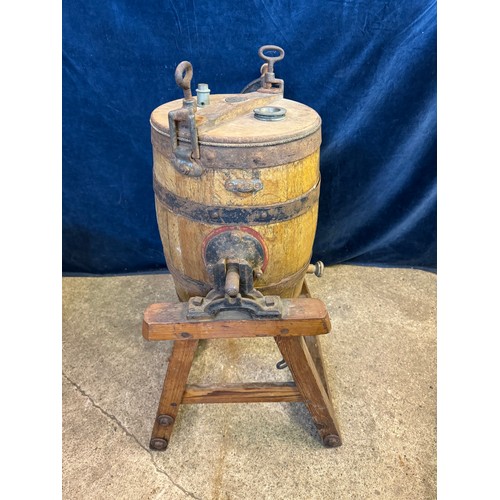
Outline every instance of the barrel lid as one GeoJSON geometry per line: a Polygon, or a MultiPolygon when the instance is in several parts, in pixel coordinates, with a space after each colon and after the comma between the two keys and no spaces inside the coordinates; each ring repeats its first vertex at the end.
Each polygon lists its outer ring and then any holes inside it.
{"type": "MultiPolygon", "coordinates": [[[[252,146],[280,144],[296,140],[314,133],[321,125],[321,119],[316,111],[304,104],[291,100],[283,98],[281,94],[267,94],[260,92],[253,92],[245,94],[215,94],[210,96],[210,105],[196,109],[196,122],[198,133],[198,142],[202,145],[219,146],[252,146]],[[265,108],[257,118],[254,110],[260,108],[265,108]],[[266,115],[271,115],[271,119],[265,119],[266,115]],[[280,111],[267,108],[281,108],[280,111]],[[278,119],[272,119],[276,115],[278,119]]],[[[182,98],[164,104],[155,109],[151,115],[151,126],[160,134],[170,136],[168,113],[182,107],[182,98]]],[[[187,142],[189,136],[188,131],[179,130],[179,140],[187,142]]]]}

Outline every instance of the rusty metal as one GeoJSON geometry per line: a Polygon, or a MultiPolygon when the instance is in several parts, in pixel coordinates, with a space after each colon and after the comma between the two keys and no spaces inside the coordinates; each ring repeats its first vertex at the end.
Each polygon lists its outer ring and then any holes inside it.
{"type": "Polygon", "coordinates": [[[273,305],[268,305],[263,295],[255,290],[254,294],[245,297],[239,294],[235,297],[231,297],[226,294],[222,295],[213,290],[205,297],[196,297],[189,299],[186,315],[187,319],[213,319],[218,317],[228,318],[229,314],[231,318],[250,319],[261,319],[265,318],[278,319],[282,317],[282,302],[279,296],[276,296],[273,305]]]}
{"type": "Polygon", "coordinates": [[[324,269],[324,265],[322,261],[317,261],[316,264],[310,264],[307,269],[307,273],[310,274],[314,274],[318,277],[322,277],[323,275],[324,269]]]}
{"type": "Polygon", "coordinates": [[[320,186],[319,179],[316,185],[303,195],[279,204],[256,206],[213,206],[197,203],[192,200],[180,197],[169,191],[154,177],[153,182],[154,191],[159,202],[167,208],[177,214],[192,220],[207,223],[225,225],[229,224],[256,225],[264,225],[289,220],[305,213],[316,204],[319,198],[320,186]]]}
{"type": "Polygon", "coordinates": [[[150,442],[150,448],[153,450],[161,451],[166,449],[168,445],[168,444],[167,440],[160,438],[152,438],[150,442]]]}
{"type": "Polygon", "coordinates": [[[177,171],[187,176],[198,177],[202,175],[203,171],[202,167],[194,160],[200,157],[200,151],[198,141],[198,134],[195,120],[196,104],[195,100],[192,96],[190,85],[193,73],[192,65],[188,61],[183,61],[177,67],[175,73],[175,79],[178,86],[182,88],[184,92],[184,96],[182,108],[170,111],[168,115],[171,147],[174,158],[173,164],[177,171]],[[190,136],[190,144],[185,144],[179,141],[178,128],[183,125],[188,128],[190,136]]]}
{"type": "Polygon", "coordinates": [[[230,179],[225,182],[225,187],[227,191],[238,193],[254,193],[259,191],[263,189],[263,184],[261,180],[257,178],[251,179],[230,179]]]}
{"type": "Polygon", "coordinates": [[[193,98],[190,86],[193,74],[193,69],[191,63],[187,61],[183,61],[176,67],[175,74],[175,79],[176,83],[179,87],[183,89],[184,97],[184,101],[189,102],[193,102],[195,107],[194,110],[196,110],[196,105],[193,98]]]}
{"type": "Polygon", "coordinates": [[[270,318],[281,318],[283,313],[283,305],[280,296],[265,296],[254,288],[252,266],[244,259],[235,260],[222,258],[212,269],[214,284],[214,288],[204,297],[197,296],[189,299],[186,315],[187,319],[208,319],[220,316],[227,318],[229,313],[233,318],[249,319],[270,318]]]}
{"type": "Polygon", "coordinates": [[[266,72],[267,72],[268,65],[269,64],[265,63],[261,65],[260,72],[261,73],[260,77],[254,80],[248,84],[242,89],[241,93],[243,94],[257,91],[264,86],[264,81],[266,72]]]}
{"type": "Polygon", "coordinates": [[[285,55],[285,51],[280,47],[272,45],[261,46],[258,52],[259,57],[267,62],[267,67],[262,80],[262,86],[259,90],[260,92],[277,93],[284,94],[284,80],[275,78],[274,67],[274,63],[283,59],[285,55]],[[266,51],[276,51],[280,54],[277,56],[270,56],[265,54],[266,51]]]}
{"type": "Polygon", "coordinates": [[[227,316],[228,312],[232,317],[251,318],[280,318],[282,314],[282,302],[278,296],[265,296],[254,288],[254,272],[261,271],[265,268],[267,252],[262,238],[249,227],[245,230],[220,228],[214,231],[205,239],[203,253],[207,271],[212,275],[213,289],[204,297],[193,297],[188,301],[187,318],[192,319],[214,318],[221,314],[227,316]]]}
{"type": "Polygon", "coordinates": [[[268,256],[266,245],[262,237],[255,231],[250,228],[229,226],[221,228],[211,232],[204,240],[202,249],[204,262],[209,272],[221,259],[239,261],[243,260],[254,269],[265,269],[267,264],[268,256]]]}
{"type": "Polygon", "coordinates": [[[163,426],[169,426],[173,424],[174,422],[174,418],[169,415],[159,415],[157,418],[158,423],[163,426]]]}

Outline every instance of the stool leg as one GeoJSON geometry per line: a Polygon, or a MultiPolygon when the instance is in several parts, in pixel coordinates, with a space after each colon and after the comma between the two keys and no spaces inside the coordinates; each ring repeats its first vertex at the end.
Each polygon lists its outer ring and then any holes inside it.
{"type": "Polygon", "coordinates": [[[328,447],[336,447],[342,444],[335,419],[332,404],[323,385],[322,381],[305,341],[303,337],[290,337],[276,336],[275,340],[291,372],[296,384],[302,395],[305,403],[312,417],[320,435],[324,445],[328,447]]]}
{"type": "Polygon", "coordinates": [[[318,336],[304,336],[304,339],[308,348],[323,385],[328,396],[331,400],[331,393],[328,382],[325,372],[322,351],[320,341],[318,336]]]}
{"type": "Polygon", "coordinates": [[[173,349],[168,365],[161,396],[149,446],[152,450],[163,451],[167,448],[174,424],[182,399],[190,370],[198,344],[198,340],[184,340],[174,341],[173,349]]]}

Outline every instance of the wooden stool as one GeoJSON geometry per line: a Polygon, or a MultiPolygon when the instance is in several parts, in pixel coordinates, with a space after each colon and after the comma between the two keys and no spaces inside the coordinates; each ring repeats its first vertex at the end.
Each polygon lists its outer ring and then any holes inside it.
{"type": "Polygon", "coordinates": [[[317,335],[326,334],[330,331],[330,321],[325,305],[320,300],[311,298],[306,283],[301,296],[295,299],[283,299],[284,311],[282,319],[260,319],[186,320],[187,303],[166,303],[149,305],[144,314],[143,337],[150,341],[173,340],[174,344],[167,370],[150,443],[150,449],[162,451],[167,448],[180,404],[274,402],[304,402],[309,410],[324,445],[328,447],[337,447],[342,444],[335,419],[324,369],[322,354],[317,335]],[[216,386],[186,385],[193,359],[200,339],[220,339],[270,336],[274,338],[295,382],[229,384],[216,386]]]}

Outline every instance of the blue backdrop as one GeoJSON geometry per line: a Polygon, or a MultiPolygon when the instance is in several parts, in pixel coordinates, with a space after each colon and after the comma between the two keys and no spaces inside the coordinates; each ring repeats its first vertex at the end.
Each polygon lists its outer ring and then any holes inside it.
{"type": "Polygon", "coordinates": [[[194,67],[193,88],[199,81],[208,82],[213,93],[234,93],[259,76],[261,61],[256,54],[260,45],[275,44],[285,48],[286,58],[276,65],[276,76],[285,80],[285,97],[305,103],[318,111],[323,120],[323,142],[321,150],[322,180],[319,221],[313,256],[329,264],[344,262],[436,269],[436,3],[424,0],[402,2],[398,0],[343,1],[309,0],[247,1],[179,0],[142,2],[135,0],[65,0],[63,7],[63,272],[104,273],[143,271],[165,267],[154,211],[149,115],[159,104],[182,97],[172,78],[177,63],[189,59],[194,67]]]}

